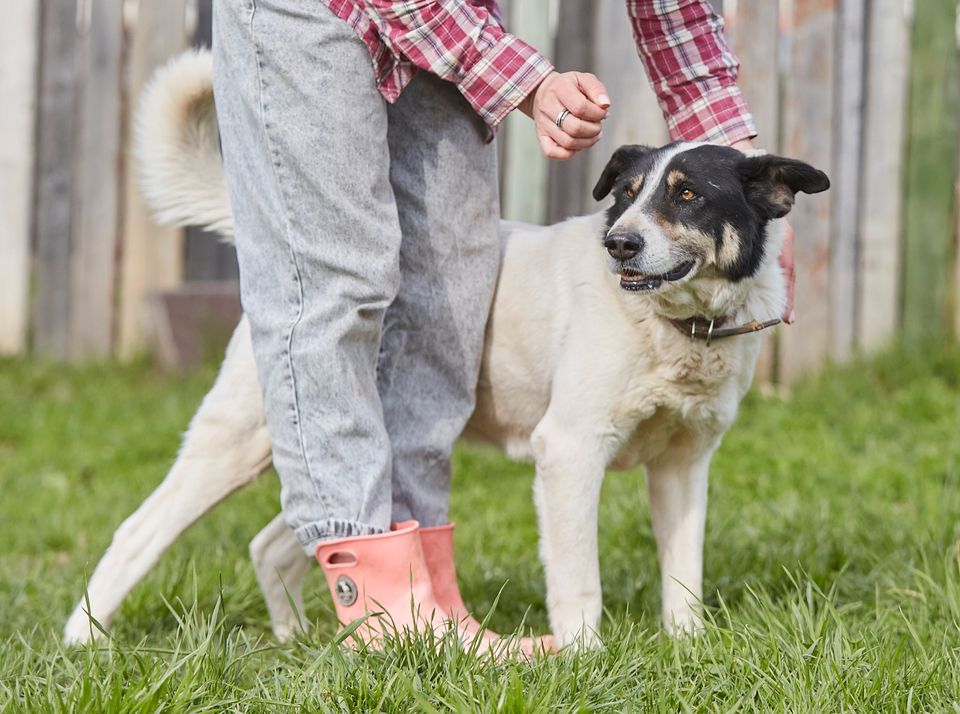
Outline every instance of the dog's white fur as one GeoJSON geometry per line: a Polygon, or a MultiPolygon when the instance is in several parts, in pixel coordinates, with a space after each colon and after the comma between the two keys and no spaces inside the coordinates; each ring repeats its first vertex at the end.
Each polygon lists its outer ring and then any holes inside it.
{"type": "MultiPolygon", "coordinates": [[[[503,222],[503,263],[486,341],[475,412],[465,433],[500,446],[510,458],[536,461],[535,490],[551,627],[559,643],[594,643],[602,609],[597,540],[598,501],[605,470],[646,466],[652,519],[661,567],[663,623],[670,632],[698,629],[709,462],[751,381],[762,337],[753,333],[707,344],[684,337],[664,316],[731,315],[736,323],[778,317],[784,309],[785,286],[776,261],[783,235],[782,221],[769,224],[765,262],[754,277],[734,283],[720,279],[694,278],[653,295],[622,290],[601,243],[605,217],[600,213],[543,228],[503,222]]],[[[194,417],[172,470],[154,493],[120,527],[88,584],[90,614],[106,627],[126,595],[188,526],[229,494],[254,480],[272,460],[246,318],[236,328],[218,379],[194,417]]],[[[216,142],[209,55],[184,55],[156,77],[140,115],[139,150],[147,195],[164,221],[203,223],[228,236],[233,226],[216,142]]],[[[299,626],[287,594],[302,613],[301,583],[308,561],[279,515],[249,545],[277,637],[289,637],[299,626]]],[[[95,635],[82,599],[66,625],[65,639],[82,642],[95,635]]]]}

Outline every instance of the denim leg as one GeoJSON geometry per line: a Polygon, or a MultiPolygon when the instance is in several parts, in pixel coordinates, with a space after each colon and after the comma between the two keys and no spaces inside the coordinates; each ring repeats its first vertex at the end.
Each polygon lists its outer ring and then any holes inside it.
{"type": "Polygon", "coordinates": [[[388,110],[391,163],[390,178],[396,198],[403,237],[400,250],[401,286],[396,300],[387,311],[379,367],[379,388],[393,451],[393,520],[416,518],[425,526],[440,525],[448,521],[451,449],[473,410],[485,327],[499,266],[497,169],[495,145],[486,142],[488,131],[453,85],[421,72],[388,110]]]}
{"type": "Polygon", "coordinates": [[[389,175],[386,104],[376,89],[369,54],[352,29],[317,0],[218,0],[214,5],[215,91],[225,165],[235,219],[243,305],[251,323],[253,344],[285,516],[308,554],[321,539],[381,532],[389,526],[391,511],[391,454],[376,377],[384,315],[399,288],[401,231],[389,175]]]}

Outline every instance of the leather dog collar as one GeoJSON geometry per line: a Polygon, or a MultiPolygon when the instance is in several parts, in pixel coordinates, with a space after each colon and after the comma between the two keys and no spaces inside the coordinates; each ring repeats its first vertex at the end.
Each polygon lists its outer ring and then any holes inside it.
{"type": "Polygon", "coordinates": [[[755,320],[737,326],[723,327],[728,317],[722,317],[711,319],[694,317],[686,319],[670,319],[669,322],[683,334],[693,339],[705,340],[708,346],[712,340],[756,332],[780,324],[781,319],[774,319],[762,322],[755,320]]]}

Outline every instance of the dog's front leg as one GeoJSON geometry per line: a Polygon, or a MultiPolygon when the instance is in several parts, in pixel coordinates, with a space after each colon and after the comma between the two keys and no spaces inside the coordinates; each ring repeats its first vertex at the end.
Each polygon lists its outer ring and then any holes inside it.
{"type": "Polygon", "coordinates": [[[560,427],[547,416],[538,426],[532,437],[537,473],[534,488],[540,528],[540,553],[545,571],[547,587],[547,602],[552,630],[560,647],[580,642],[585,646],[594,646],[599,643],[597,635],[602,606],[597,535],[599,497],[606,463],[601,448],[576,430],[560,427]]]}
{"type": "Polygon", "coordinates": [[[698,453],[678,449],[672,450],[655,462],[647,465],[648,488],[654,534],[656,539],[661,572],[662,616],[664,626],[670,634],[693,633],[702,628],[700,613],[702,598],[703,545],[707,505],[707,489],[709,465],[715,446],[698,453]]]}

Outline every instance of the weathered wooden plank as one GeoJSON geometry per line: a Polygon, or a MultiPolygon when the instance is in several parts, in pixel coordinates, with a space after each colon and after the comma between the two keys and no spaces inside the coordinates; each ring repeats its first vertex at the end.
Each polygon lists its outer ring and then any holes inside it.
{"type": "MultiPolygon", "coordinates": [[[[597,8],[594,3],[573,1],[560,2],[554,50],[557,66],[560,71],[580,71],[600,74],[595,68],[594,54],[595,42],[594,36],[597,8]]],[[[547,217],[549,222],[555,222],[573,215],[584,213],[592,203],[585,188],[590,182],[590,152],[580,152],[571,159],[563,162],[553,161],[549,162],[549,173],[547,203],[547,217]]]]}
{"type": "MultiPolygon", "coordinates": [[[[954,219],[954,284],[953,313],[954,321],[953,330],[955,339],[960,339],[960,141],[958,141],[958,150],[955,165],[954,219]]],[[[958,136],[960,136],[960,117],[958,117],[958,136]]]]}
{"type": "MultiPolygon", "coordinates": [[[[518,110],[508,116],[500,133],[500,138],[504,143],[501,158],[503,166],[501,195],[502,199],[502,214],[505,218],[543,224],[547,214],[548,160],[542,153],[534,131],[533,122],[518,110]]],[[[547,56],[552,57],[553,44],[549,22],[551,0],[519,0],[508,5],[511,31],[539,50],[547,56]]]]}
{"type": "Polygon", "coordinates": [[[86,13],[81,16],[76,66],[80,93],[75,120],[77,140],[73,169],[73,228],[71,256],[69,355],[75,359],[106,356],[111,353],[113,332],[115,269],[119,225],[121,130],[121,83],[123,44],[122,0],[89,0],[82,6],[86,13]]]}
{"type": "Polygon", "coordinates": [[[779,133],[780,117],[778,57],[779,47],[779,12],[777,2],[751,2],[742,0],[736,4],[736,13],[726,17],[728,36],[733,49],[741,64],[738,83],[748,102],[759,132],[755,145],[773,153],[779,150],[779,133]]]}
{"type": "Polygon", "coordinates": [[[907,95],[910,54],[910,27],[905,0],[872,0],[869,7],[862,174],[859,237],[859,268],[857,340],[860,349],[873,350],[886,345],[893,337],[898,322],[901,242],[903,223],[903,173],[905,166],[907,95]]]}
{"type": "MultiPolygon", "coordinates": [[[[158,290],[175,286],[182,281],[183,268],[182,231],[155,226],[141,197],[132,158],[128,155],[124,189],[124,218],[122,234],[122,253],[118,331],[118,351],[121,356],[128,357],[144,346],[150,332],[148,297],[158,290]]],[[[163,3],[133,0],[130,31],[128,104],[126,121],[129,125],[143,86],[157,66],[188,45],[188,36],[185,20],[186,0],[171,0],[163,3]]]]}
{"type": "Polygon", "coordinates": [[[189,227],[185,230],[184,253],[184,282],[200,281],[207,282],[222,280],[236,281],[238,277],[238,267],[235,249],[232,245],[223,243],[217,236],[198,227],[189,227]]]}
{"type": "MultiPolygon", "coordinates": [[[[837,19],[835,3],[830,0],[793,0],[784,18],[790,41],[788,65],[784,78],[782,151],[789,156],[802,159],[832,175],[833,165],[835,34],[837,19]]],[[[830,311],[829,270],[832,192],[811,197],[800,196],[790,218],[797,236],[795,247],[797,278],[795,302],[798,324],[780,332],[779,370],[781,379],[787,382],[817,369],[830,354],[830,311]]]]}
{"type": "MultiPolygon", "coordinates": [[[[755,145],[772,153],[779,152],[780,105],[779,58],[779,3],[742,1],[729,4],[726,18],[728,38],[741,64],[738,83],[745,95],[759,132],[755,145]]],[[[773,332],[763,337],[763,345],[756,369],[756,379],[761,382],[776,381],[776,353],[778,332],[773,332]]]]}
{"type": "MultiPolygon", "coordinates": [[[[955,146],[954,183],[954,250],[953,254],[954,264],[953,287],[953,335],[955,339],[960,339],[960,107],[955,113],[956,142],[955,146]]],[[[955,71],[960,75],[960,0],[958,0],[956,11],[957,16],[954,59],[955,71]]]]}
{"type": "Polygon", "coordinates": [[[72,229],[71,195],[72,161],[75,146],[74,115],[76,92],[76,77],[74,65],[77,11],[75,0],[41,3],[35,216],[36,286],[33,310],[34,347],[38,354],[65,359],[69,356],[70,284],[70,240],[72,229]]]}
{"type": "Polygon", "coordinates": [[[193,45],[208,48],[212,46],[212,10],[213,0],[196,0],[197,10],[196,24],[193,36],[193,45]]]}
{"type": "Polygon", "coordinates": [[[866,0],[842,0],[839,6],[836,90],[837,101],[835,135],[836,147],[832,180],[833,229],[830,242],[829,285],[831,316],[830,344],[832,357],[840,361],[848,359],[854,347],[857,291],[857,247],[861,169],[861,141],[863,125],[863,98],[866,0]]]}
{"type": "Polygon", "coordinates": [[[20,0],[7,6],[4,19],[0,26],[0,94],[5,104],[0,116],[0,205],[0,295],[0,354],[20,353],[26,349],[29,308],[30,244],[35,144],[34,140],[39,40],[39,0],[20,0]]]}
{"type": "MultiPolygon", "coordinates": [[[[184,282],[230,280],[235,287],[238,276],[238,269],[235,247],[231,244],[225,243],[198,227],[190,227],[185,230],[184,243],[184,282]]],[[[199,47],[210,47],[212,42],[212,0],[197,0],[195,29],[193,33],[193,45],[199,47]]]]}
{"type": "Polygon", "coordinates": [[[925,0],[915,4],[910,87],[910,133],[906,179],[907,194],[903,286],[903,332],[908,339],[934,336],[952,328],[949,313],[951,274],[950,256],[952,248],[954,167],[948,157],[955,156],[958,76],[955,58],[956,0],[925,0]]]}
{"type": "Polygon", "coordinates": [[[636,44],[623,0],[597,0],[594,4],[596,16],[594,32],[594,71],[607,87],[612,102],[609,117],[604,123],[603,136],[598,144],[588,152],[589,160],[588,177],[581,189],[581,199],[591,211],[597,206],[590,196],[591,189],[613,152],[620,146],[626,144],[646,144],[658,146],[669,141],[666,125],[655,95],[649,84],[642,61],[638,56],[636,44]]]}

